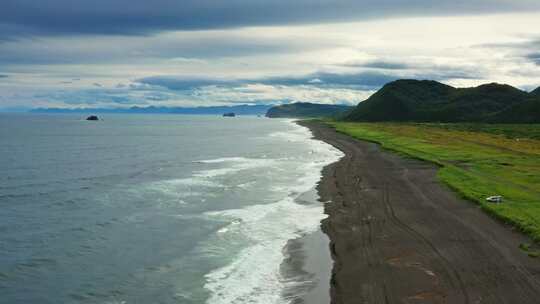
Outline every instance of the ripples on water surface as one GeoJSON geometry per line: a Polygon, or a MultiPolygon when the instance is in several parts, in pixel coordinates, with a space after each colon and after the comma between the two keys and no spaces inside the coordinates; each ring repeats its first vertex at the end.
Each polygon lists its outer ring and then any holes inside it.
{"type": "Polygon", "coordinates": [[[309,131],[289,121],[250,117],[227,118],[217,117],[163,115],[105,115],[103,121],[89,122],[76,115],[2,115],[0,120],[0,292],[4,303],[287,303],[279,295],[285,284],[280,276],[279,265],[283,259],[282,249],[288,240],[317,229],[323,216],[321,203],[300,201],[296,198],[316,185],[323,166],[336,160],[341,154],[327,145],[310,139],[309,131]]]}

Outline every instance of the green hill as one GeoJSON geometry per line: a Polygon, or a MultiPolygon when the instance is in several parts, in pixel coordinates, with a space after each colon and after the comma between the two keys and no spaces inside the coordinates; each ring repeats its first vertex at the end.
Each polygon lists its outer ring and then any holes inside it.
{"type": "Polygon", "coordinates": [[[540,87],[537,88],[530,93],[532,95],[536,96],[540,96],[540,87]]]}
{"type": "Polygon", "coordinates": [[[340,105],[319,104],[311,103],[305,103],[297,102],[299,103],[286,104],[272,107],[267,111],[266,116],[272,118],[301,118],[324,117],[336,117],[344,115],[353,108],[352,106],[340,105]]]}
{"type": "Polygon", "coordinates": [[[419,80],[399,80],[387,84],[369,98],[358,105],[345,119],[351,121],[406,121],[429,122],[478,122],[482,121],[497,122],[502,121],[497,114],[506,111],[517,114],[511,116],[512,120],[507,122],[525,122],[525,117],[521,117],[516,113],[530,109],[534,109],[536,103],[530,100],[539,98],[511,86],[493,83],[471,88],[455,88],[435,81],[419,80]]]}
{"type": "Polygon", "coordinates": [[[488,122],[509,123],[540,123],[540,98],[532,98],[524,102],[513,106],[496,114],[488,119],[488,122]]]}

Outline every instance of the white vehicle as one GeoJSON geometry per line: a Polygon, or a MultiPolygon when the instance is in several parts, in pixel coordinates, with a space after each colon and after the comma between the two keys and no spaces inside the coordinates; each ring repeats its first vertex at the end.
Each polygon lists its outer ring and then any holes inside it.
{"type": "Polygon", "coordinates": [[[501,203],[502,201],[502,196],[498,195],[499,196],[491,196],[486,198],[486,201],[493,203],[501,203]]]}

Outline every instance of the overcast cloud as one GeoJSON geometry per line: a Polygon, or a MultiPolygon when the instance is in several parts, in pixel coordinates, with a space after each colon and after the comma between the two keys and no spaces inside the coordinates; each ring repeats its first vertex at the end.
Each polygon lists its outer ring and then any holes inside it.
{"type": "Polygon", "coordinates": [[[325,0],[318,1],[306,0],[274,0],[270,1],[260,0],[234,0],[226,1],[204,0],[155,0],[151,1],[143,0],[50,0],[46,1],[24,0],[3,0],[0,5],[1,36],[15,38],[19,35],[98,34],[150,34],[159,31],[175,30],[216,29],[251,26],[282,25],[360,20],[405,16],[448,15],[465,15],[540,10],[540,3],[535,0],[441,0],[435,2],[431,0],[325,0]]]}
{"type": "Polygon", "coordinates": [[[135,105],[216,105],[239,103],[279,103],[301,101],[356,104],[386,83],[399,78],[432,79],[456,86],[472,86],[487,82],[504,82],[527,90],[540,85],[540,2],[536,0],[502,0],[436,1],[421,0],[307,1],[281,1],[240,0],[226,1],[53,0],[47,1],[3,0],[0,7],[0,108],[11,108],[96,106],[123,107],[135,105]]]}

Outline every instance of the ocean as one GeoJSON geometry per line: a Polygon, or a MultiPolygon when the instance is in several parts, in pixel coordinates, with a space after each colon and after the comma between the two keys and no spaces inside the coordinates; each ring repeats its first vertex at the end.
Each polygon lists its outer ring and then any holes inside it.
{"type": "Polygon", "coordinates": [[[323,207],[314,190],[324,166],[338,160],[343,155],[331,146],[312,139],[309,130],[289,120],[246,117],[229,118],[209,116],[157,115],[104,115],[101,121],[84,121],[84,115],[0,114],[0,303],[290,303],[309,294],[317,286],[328,286],[329,277],[312,272],[320,272],[317,267],[329,269],[329,258],[319,258],[327,246],[320,231],[320,221],[324,218],[323,207]]]}

